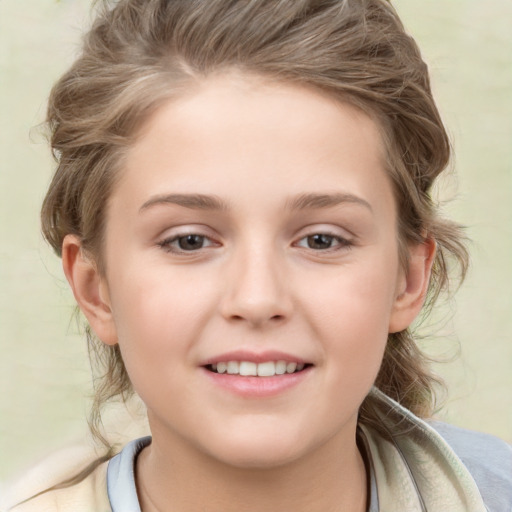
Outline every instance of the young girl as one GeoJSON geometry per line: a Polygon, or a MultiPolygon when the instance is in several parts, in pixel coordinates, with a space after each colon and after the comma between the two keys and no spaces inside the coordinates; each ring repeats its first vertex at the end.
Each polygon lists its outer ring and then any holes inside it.
{"type": "Polygon", "coordinates": [[[430,196],[432,184],[448,163],[450,146],[431,94],[426,66],[389,3],[383,0],[122,0],[102,10],[84,43],[83,54],[52,90],[48,118],[58,167],[42,208],[44,235],[62,259],[66,276],[90,327],[89,344],[105,367],[92,414],[98,423],[101,405],[109,398],[137,393],[146,405],[151,436],[128,443],[118,455],[105,457],[32,496],[24,496],[14,511],[267,511],[509,511],[512,503],[512,451],[508,445],[491,437],[431,422],[435,381],[408,328],[426,303],[430,307],[448,283],[448,260],[454,257],[465,271],[467,258],[458,226],[440,217],[430,196]]]}

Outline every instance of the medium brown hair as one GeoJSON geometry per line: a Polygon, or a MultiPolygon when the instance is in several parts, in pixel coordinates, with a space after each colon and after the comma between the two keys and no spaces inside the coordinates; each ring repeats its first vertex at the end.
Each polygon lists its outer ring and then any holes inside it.
{"type": "MultiPolygon", "coordinates": [[[[406,267],[405,246],[431,238],[438,244],[426,305],[430,307],[449,282],[449,260],[458,261],[463,278],[467,265],[467,255],[458,225],[440,218],[430,194],[434,180],[447,166],[450,155],[450,143],[432,96],[427,68],[413,39],[407,34],[391,4],[384,0],[121,0],[111,5],[105,1],[100,5],[95,22],[85,38],[81,55],[54,87],[49,100],[48,117],[52,146],[58,165],[42,208],[43,234],[59,255],[65,235],[75,234],[103,272],[102,252],[106,203],[122,170],[125,151],[133,143],[142,124],[162,103],[181,94],[211,73],[231,69],[283,82],[309,86],[362,109],[379,123],[386,148],[386,164],[397,202],[400,254],[406,267]]],[[[409,330],[390,334],[376,387],[415,413],[425,417],[433,412],[436,380],[409,330]]],[[[101,405],[113,397],[127,398],[133,391],[118,346],[105,346],[88,331],[88,341],[97,376],[90,424],[98,437],[101,405]]],[[[374,404],[369,396],[360,409],[360,422],[375,424],[374,404]]]]}

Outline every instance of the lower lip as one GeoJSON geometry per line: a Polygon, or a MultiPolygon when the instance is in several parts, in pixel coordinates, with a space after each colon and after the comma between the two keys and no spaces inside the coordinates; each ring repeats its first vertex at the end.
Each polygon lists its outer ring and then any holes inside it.
{"type": "Polygon", "coordinates": [[[290,374],[277,375],[269,377],[243,376],[228,374],[221,374],[210,371],[205,368],[201,368],[211,380],[217,385],[237,395],[248,398],[264,398],[278,395],[300,384],[308,376],[313,367],[308,367],[301,371],[290,374]]]}

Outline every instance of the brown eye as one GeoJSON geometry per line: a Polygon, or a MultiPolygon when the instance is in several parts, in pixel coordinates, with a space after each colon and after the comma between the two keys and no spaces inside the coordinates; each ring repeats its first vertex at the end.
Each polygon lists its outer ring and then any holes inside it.
{"type": "Polygon", "coordinates": [[[326,234],[315,234],[309,236],[306,238],[307,242],[307,247],[311,249],[321,250],[324,249],[328,249],[330,248],[339,241],[334,236],[326,234]]]}
{"type": "Polygon", "coordinates": [[[299,240],[295,245],[299,247],[316,251],[330,251],[346,249],[350,248],[352,246],[352,242],[342,237],[332,234],[319,232],[309,235],[299,240]]]}
{"type": "Polygon", "coordinates": [[[181,250],[188,251],[192,251],[197,250],[203,248],[205,240],[204,236],[193,234],[180,237],[177,240],[178,245],[181,250]]]}
{"type": "Polygon", "coordinates": [[[199,251],[208,247],[217,246],[208,236],[191,233],[176,236],[166,239],[158,243],[158,245],[167,252],[178,254],[181,253],[199,251]]]}

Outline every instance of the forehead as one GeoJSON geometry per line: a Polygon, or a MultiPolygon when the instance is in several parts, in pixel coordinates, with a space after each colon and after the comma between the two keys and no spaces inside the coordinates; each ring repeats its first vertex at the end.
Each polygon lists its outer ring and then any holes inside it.
{"type": "Polygon", "coordinates": [[[132,193],[156,194],[160,192],[197,193],[206,194],[228,192],[235,186],[263,190],[268,203],[275,196],[290,195],[313,192],[324,193],[335,187],[360,195],[368,195],[367,189],[387,181],[384,165],[384,151],[379,125],[359,109],[312,88],[294,84],[273,82],[256,77],[227,73],[209,78],[191,88],[189,93],[162,105],[143,125],[136,141],[126,154],[124,175],[118,186],[125,189],[131,181],[132,193]]]}
{"type": "MultiPolygon", "coordinates": [[[[154,137],[165,125],[170,129],[180,126],[179,132],[174,130],[175,136],[189,127],[200,137],[202,124],[211,138],[223,128],[241,128],[240,137],[249,129],[264,126],[264,134],[270,136],[277,131],[281,139],[286,133],[295,140],[301,135],[310,139],[314,138],[314,132],[308,129],[317,126],[322,128],[335,130],[340,127],[340,118],[351,118],[360,128],[373,132],[374,138],[368,140],[368,144],[376,142],[379,151],[383,149],[379,122],[366,105],[361,108],[354,105],[354,100],[346,95],[336,95],[309,84],[280,81],[252,73],[245,73],[236,69],[215,72],[204,79],[194,79],[187,82],[187,87],[180,87],[175,96],[164,102],[144,121],[135,138],[136,144],[150,137],[154,137]]],[[[345,138],[350,137],[349,133],[344,133],[345,138]]],[[[254,131],[253,138],[258,134],[254,131]]]]}

